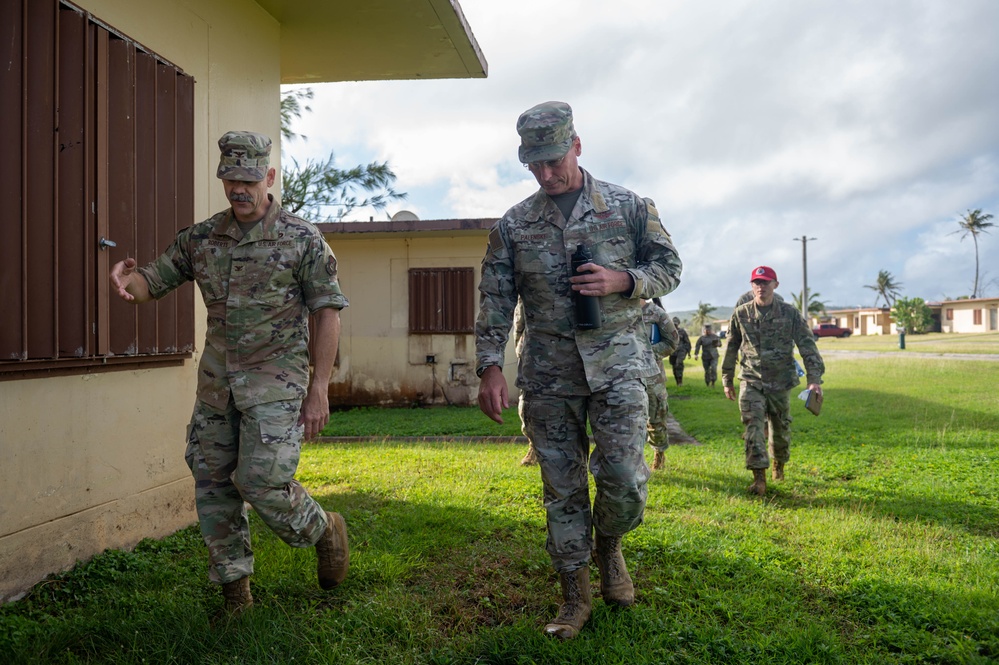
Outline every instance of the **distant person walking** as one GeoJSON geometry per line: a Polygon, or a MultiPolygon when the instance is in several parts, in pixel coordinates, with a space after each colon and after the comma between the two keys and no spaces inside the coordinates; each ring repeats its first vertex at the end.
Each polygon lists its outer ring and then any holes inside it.
{"type": "Polygon", "coordinates": [[[735,400],[734,379],[735,367],[741,353],[739,404],[742,421],[745,425],[745,467],[752,471],[754,479],[748,491],[761,496],[766,492],[766,471],[773,457],[773,481],[784,480],[784,466],[790,460],[791,424],[789,390],[800,383],[794,362],[794,346],[798,348],[806,369],[808,388],[821,397],[821,387],[824,365],[813,336],[801,314],[793,306],[774,298],[774,290],[778,285],[776,272],[768,266],[759,266],[751,272],[753,300],[734,309],[728,331],[728,342],[722,369],[722,378],[725,395],[729,400],[735,400]],[[769,424],[769,439],[764,433],[764,424],[769,424]]]}
{"type": "Polygon", "coordinates": [[[678,343],[676,349],[670,354],[669,359],[677,386],[683,386],[684,364],[685,359],[691,355],[692,347],[689,335],[685,329],[680,324],[680,319],[673,316],[672,321],[678,333],[678,343]]]}
{"type": "Polygon", "coordinates": [[[697,340],[694,351],[694,355],[695,361],[700,355],[704,372],[704,379],[707,386],[712,387],[715,385],[717,377],[717,367],[720,354],[719,350],[722,345],[721,339],[717,334],[713,333],[711,325],[708,324],[703,327],[703,333],[697,340]]]}
{"type": "Polygon", "coordinates": [[[658,375],[645,379],[649,406],[649,420],[648,424],[649,442],[654,450],[653,471],[663,469],[665,452],[669,445],[668,430],[667,426],[669,410],[664,359],[676,349],[679,341],[679,336],[674,324],[667,313],[661,306],[659,298],[643,301],[642,309],[643,321],[651,333],[654,326],[655,334],[649,334],[652,347],[660,371],[658,375]]]}

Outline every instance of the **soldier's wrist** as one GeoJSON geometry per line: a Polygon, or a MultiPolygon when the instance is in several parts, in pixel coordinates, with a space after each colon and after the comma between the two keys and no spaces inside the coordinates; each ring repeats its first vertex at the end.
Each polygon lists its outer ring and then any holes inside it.
{"type": "Polygon", "coordinates": [[[476,368],[475,372],[477,377],[481,378],[488,369],[492,367],[498,367],[498,365],[492,364],[487,365],[483,365],[476,368]]]}

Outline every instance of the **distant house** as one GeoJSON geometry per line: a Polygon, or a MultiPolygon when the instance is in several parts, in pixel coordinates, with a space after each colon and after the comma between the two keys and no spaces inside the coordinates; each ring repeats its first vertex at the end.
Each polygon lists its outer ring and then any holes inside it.
{"type": "MultiPolygon", "coordinates": [[[[422,404],[476,404],[478,379],[475,375],[474,323],[478,310],[478,285],[481,262],[486,249],[489,230],[497,219],[465,219],[431,220],[406,219],[386,222],[345,222],[319,225],[337,257],[339,279],[351,305],[341,313],[342,328],[338,356],[330,387],[330,399],[333,406],[422,404]]],[[[504,370],[512,391],[516,373],[517,360],[510,337],[504,370]]]]}
{"type": "MultiPolygon", "coordinates": [[[[183,458],[185,432],[195,395],[199,350],[205,337],[206,311],[199,293],[189,285],[156,303],[134,308],[109,294],[108,267],[128,255],[145,264],[166,247],[177,231],[228,206],[215,174],[218,136],[231,129],[260,131],[274,138],[273,166],[280,167],[280,87],[282,83],[485,77],[486,63],[456,0],[72,0],[0,0],[5,58],[0,73],[1,192],[9,211],[0,229],[0,312],[0,603],[17,597],[38,581],[108,548],[128,548],[146,537],[161,537],[195,521],[192,479],[183,458]]],[[[363,298],[350,294],[354,306],[363,309],[363,298]]]]}
{"type": "Polygon", "coordinates": [[[999,298],[980,298],[976,299],[948,300],[939,303],[940,311],[941,332],[968,333],[993,332],[999,330],[999,298]]]}
{"type": "Polygon", "coordinates": [[[851,330],[853,335],[889,335],[897,332],[890,308],[886,307],[879,308],[871,307],[867,308],[859,307],[833,310],[826,311],[824,316],[812,318],[811,322],[813,326],[819,323],[831,323],[851,330]]]}

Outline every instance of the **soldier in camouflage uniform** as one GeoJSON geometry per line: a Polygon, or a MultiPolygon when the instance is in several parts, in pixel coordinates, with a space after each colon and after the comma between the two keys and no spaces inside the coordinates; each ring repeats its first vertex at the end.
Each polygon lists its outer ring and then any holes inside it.
{"type": "Polygon", "coordinates": [[[250,503],[270,529],[292,547],[317,547],[319,585],[328,590],[342,582],[350,565],[346,527],[341,515],[325,511],[295,479],[302,437],[313,438],[329,420],[328,388],[340,330],[339,311],[348,304],[338,284],[335,256],[316,227],[282,209],[266,191],[274,184],[276,170],[269,167],[270,138],[251,132],[227,132],[219,141],[221,156],[218,171],[230,208],[179,232],[171,246],[154,262],[138,269],[133,258],[117,263],[111,271],[112,288],[125,300],[135,304],[160,298],[187,281],[196,280],[207,308],[208,324],[205,345],[200,361],[197,399],[188,433],[186,459],[194,477],[197,512],[210,557],[209,579],[222,586],[226,609],[236,614],[252,606],[249,580],[254,564],[245,504],[250,503]],[[314,373],[309,381],[309,313],[316,318],[314,373]]]}
{"type": "MultiPolygon", "coordinates": [[[[751,289],[743,294],[742,294],[735,304],[735,308],[752,301],[755,299],[755,295],[751,289]]],[[[769,424],[764,421],[763,430],[763,436],[769,443],[770,441],[769,424]]],[[[773,295],[775,301],[780,302],[784,302],[784,299],[778,294],[775,291],[773,295]]],[[[772,442],[768,444],[772,448],[772,442]]]]}
{"type": "Polygon", "coordinates": [[[784,464],[789,461],[791,441],[789,391],[800,382],[794,364],[794,348],[796,344],[806,368],[808,388],[820,395],[824,365],[811,332],[800,313],[792,306],[773,297],[778,283],[775,271],[767,266],[760,266],[751,273],[753,300],[736,308],[730,322],[727,347],[722,369],[722,378],[725,395],[729,400],[735,400],[734,381],[735,366],[741,351],[741,360],[739,405],[745,429],[746,468],[753,472],[754,481],[749,488],[749,492],[762,496],[766,490],[766,471],[773,457],[773,480],[784,480],[784,464]],[[768,424],[772,450],[768,450],[767,437],[764,433],[764,424],[768,424]]]}
{"type": "Polygon", "coordinates": [[[652,348],[660,371],[658,375],[647,379],[647,390],[649,405],[648,439],[654,450],[653,470],[661,470],[664,465],[664,454],[669,444],[667,422],[669,410],[665,368],[663,362],[665,358],[675,351],[679,342],[679,336],[672,320],[662,307],[658,298],[643,301],[642,310],[643,320],[651,334],[652,326],[656,326],[659,338],[652,338],[652,348]]]}
{"type": "Polygon", "coordinates": [[[692,347],[688,333],[680,324],[680,319],[673,316],[672,321],[678,333],[678,343],[676,349],[670,354],[669,358],[675,380],[678,386],[682,386],[683,382],[684,366],[685,359],[691,355],[692,347]]]}
{"type": "Polygon", "coordinates": [[[507,385],[501,370],[517,298],[523,299],[526,328],[517,381],[523,397],[523,420],[539,456],[548,526],[547,549],[560,579],[563,601],[556,619],[545,627],[545,633],[567,639],[576,636],[591,614],[589,563],[592,550],[600,572],[600,587],[605,602],[623,607],[634,603],[634,589],[621,552],[621,537],[642,522],[650,472],[644,460],[647,414],[645,381],[658,373],[641,314],[641,299],[668,293],[677,287],[682,263],[652,204],[628,190],[594,178],[577,164],[582,145],[574,129],[571,108],[563,102],[546,102],[527,110],[516,122],[521,141],[519,156],[542,188],[506,212],[491,230],[480,282],[480,309],[475,328],[480,409],[493,420],[502,423],[502,409],[509,405],[507,385]],[[598,297],[603,324],[598,329],[577,329],[573,299],[580,295],[598,297]],[[589,246],[594,259],[581,268],[582,275],[572,276],[570,258],[579,245],[589,246]],[[596,495],[591,507],[587,469],[594,475],[596,495]],[[592,428],[594,447],[592,453],[586,423],[592,428]]]}
{"type": "Polygon", "coordinates": [[[703,334],[699,337],[695,345],[694,354],[695,361],[700,353],[704,375],[705,384],[710,387],[714,386],[717,379],[717,366],[720,353],[719,350],[722,344],[721,339],[717,334],[713,333],[712,329],[710,325],[704,325],[703,334]]]}

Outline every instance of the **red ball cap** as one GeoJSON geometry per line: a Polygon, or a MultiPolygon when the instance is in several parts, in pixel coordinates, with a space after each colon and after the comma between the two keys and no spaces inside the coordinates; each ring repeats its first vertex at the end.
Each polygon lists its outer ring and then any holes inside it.
{"type": "Polygon", "coordinates": [[[751,277],[751,281],[776,281],[777,277],[776,273],[770,266],[759,266],[752,271],[751,277]]]}

